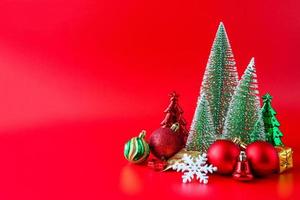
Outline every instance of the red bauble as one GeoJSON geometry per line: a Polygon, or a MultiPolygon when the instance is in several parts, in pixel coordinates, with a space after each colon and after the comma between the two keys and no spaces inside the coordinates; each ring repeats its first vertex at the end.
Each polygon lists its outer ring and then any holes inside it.
{"type": "Polygon", "coordinates": [[[208,162],[212,164],[217,167],[217,172],[221,174],[231,174],[234,170],[236,164],[240,153],[240,149],[239,148],[236,144],[231,141],[227,140],[217,140],[210,146],[207,152],[208,162]]]}
{"type": "Polygon", "coordinates": [[[165,128],[161,127],[153,132],[149,140],[149,144],[151,152],[158,158],[162,160],[164,160],[169,158],[175,154],[180,150],[183,148],[184,144],[183,139],[179,131],[172,130],[171,128],[165,128]]]}
{"type": "Polygon", "coordinates": [[[246,154],[250,164],[252,170],[255,175],[262,176],[268,175],[272,173],[277,171],[279,166],[279,160],[278,155],[276,150],[270,143],[263,141],[257,141],[248,145],[246,149],[246,154]]]}

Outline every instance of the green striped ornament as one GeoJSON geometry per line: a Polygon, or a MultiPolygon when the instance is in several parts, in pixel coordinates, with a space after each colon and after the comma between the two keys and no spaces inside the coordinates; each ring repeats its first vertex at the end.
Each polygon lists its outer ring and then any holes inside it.
{"type": "Polygon", "coordinates": [[[141,163],[147,159],[150,153],[149,146],[147,142],[146,142],[144,138],[146,133],[147,132],[143,130],[139,135],[138,137],[135,137],[131,139],[125,144],[124,151],[124,155],[127,160],[132,163],[141,163]]]}

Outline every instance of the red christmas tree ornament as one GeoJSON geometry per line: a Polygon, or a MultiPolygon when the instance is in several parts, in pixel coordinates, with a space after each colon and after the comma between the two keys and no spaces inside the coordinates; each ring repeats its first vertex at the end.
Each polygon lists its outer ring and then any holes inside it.
{"type": "Polygon", "coordinates": [[[254,174],[260,176],[265,176],[273,173],[274,172],[278,171],[279,161],[278,154],[276,150],[270,143],[263,141],[257,141],[248,145],[246,149],[246,154],[250,164],[250,166],[254,174]]]}
{"type": "Polygon", "coordinates": [[[180,134],[178,131],[179,129],[179,123],[175,123],[171,128],[163,127],[160,128],[154,131],[150,137],[149,142],[150,149],[153,154],[158,158],[162,160],[165,160],[171,157],[184,147],[184,143],[180,134]]]}
{"type": "Polygon", "coordinates": [[[236,144],[229,140],[217,140],[210,146],[207,152],[208,162],[212,164],[218,168],[217,172],[224,175],[228,174],[232,174],[234,170],[236,164],[240,153],[240,149],[236,144]]]}
{"type": "Polygon", "coordinates": [[[183,113],[183,111],[181,107],[179,106],[178,101],[179,95],[175,93],[177,92],[172,92],[170,95],[170,102],[169,106],[165,109],[164,113],[166,113],[164,120],[161,122],[161,126],[164,128],[170,128],[173,124],[178,123],[179,125],[179,129],[178,131],[181,136],[184,143],[185,145],[188,135],[188,131],[186,127],[186,120],[182,117],[183,113]]]}
{"type": "Polygon", "coordinates": [[[244,151],[242,151],[240,152],[239,161],[237,163],[233,174],[233,178],[236,180],[243,181],[249,181],[253,179],[253,175],[252,175],[248,160],[247,159],[246,155],[244,151]]]}

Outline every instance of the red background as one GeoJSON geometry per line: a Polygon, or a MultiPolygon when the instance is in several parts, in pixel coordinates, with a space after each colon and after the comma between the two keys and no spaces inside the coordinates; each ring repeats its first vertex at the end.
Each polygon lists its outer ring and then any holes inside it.
{"type": "Polygon", "coordinates": [[[298,129],[300,86],[299,76],[300,70],[299,48],[300,44],[300,2],[296,0],[239,1],[235,0],[221,1],[213,0],[205,1],[195,0],[185,1],[157,0],[147,1],[133,0],[129,1],[55,0],[1,0],[0,5],[0,138],[0,199],[104,199],[112,197],[133,199],[142,197],[147,199],[200,197],[213,199],[222,198],[275,198],[296,199],[299,184],[299,137],[298,129]],[[125,141],[138,134],[141,129],[146,129],[149,134],[158,127],[164,116],[162,111],[168,104],[168,93],[175,90],[181,95],[180,103],[185,111],[184,116],[190,124],[195,106],[204,70],[215,33],[220,20],[224,22],[230,39],[240,76],[253,55],[256,59],[259,87],[261,94],[269,92],[274,96],[273,105],[277,112],[286,145],[293,147],[294,151],[295,168],[288,173],[254,181],[247,184],[236,182],[229,177],[211,176],[208,185],[190,184],[182,185],[179,173],[156,173],[145,167],[129,165],[123,157],[123,146],[125,141]]]}

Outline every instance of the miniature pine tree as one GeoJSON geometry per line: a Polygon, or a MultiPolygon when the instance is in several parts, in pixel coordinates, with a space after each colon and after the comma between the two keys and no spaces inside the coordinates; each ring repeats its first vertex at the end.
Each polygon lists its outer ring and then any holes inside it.
{"type": "Polygon", "coordinates": [[[264,126],[260,108],[260,103],[258,95],[258,89],[254,59],[252,58],[239,83],[237,87],[229,107],[229,109],[225,124],[224,131],[224,137],[229,139],[233,139],[236,137],[240,138],[243,142],[249,143],[258,140],[265,140],[264,126]]]}
{"type": "Polygon", "coordinates": [[[238,75],[236,67],[235,61],[229,41],[225,28],[222,22],[221,22],[218,28],[213,44],[207,64],[201,88],[201,92],[200,96],[204,94],[206,97],[210,106],[210,111],[212,114],[214,126],[217,134],[222,134],[224,125],[225,119],[227,115],[229,104],[231,100],[238,82],[238,75]]]}
{"type": "Polygon", "coordinates": [[[187,139],[188,133],[186,126],[186,122],[182,115],[183,115],[183,111],[181,107],[179,106],[178,101],[179,96],[174,92],[173,91],[170,95],[170,102],[169,106],[165,109],[164,113],[166,113],[164,120],[161,122],[161,126],[170,128],[173,124],[178,123],[179,125],[179,130],[185,143],[187,139]]]}
{"type": "Polygon", "coordinates": [[[275,146],[283,146],[283,144],[281,140],[281,138],[283,135],[279,129],[280,124],[278,121],[275,116],[276,114],[275,110],[272,108],[271,103],[272,97],[271,95],[267,93],[267,94],[263,96],[263,102],[262,113],[264,124],[266,136],[267,141],[274,145],[275,146]]]}
{"type": "Polygon", "coordinates": [[[190,131],[186,145],[187,150],[191,150],[195,151],[206,152],[208,148],[214,141],[216,137],[215,136],[215,131],[213,123],[211,114],[209,109],[208,102],[205,96],[204,95],[199,98],[197,107],[194,116],[190,131]]]}

